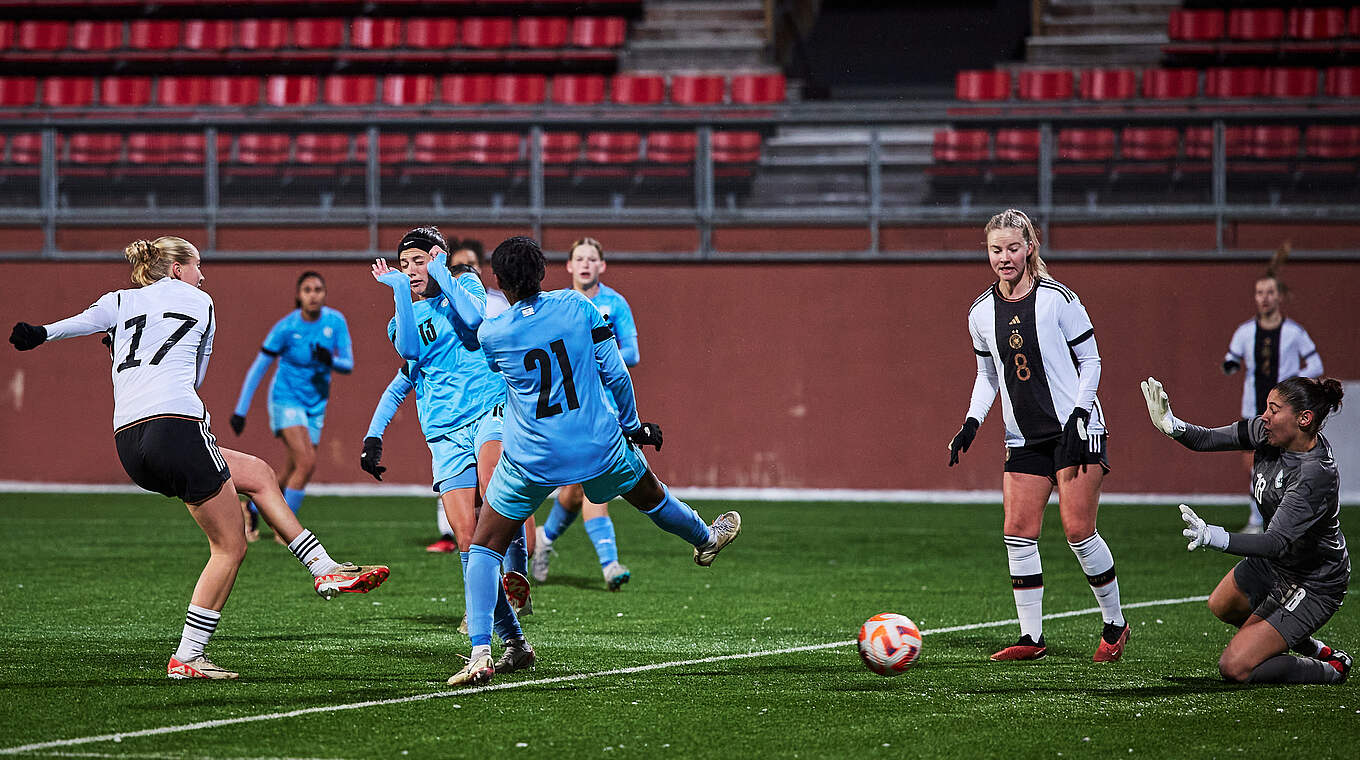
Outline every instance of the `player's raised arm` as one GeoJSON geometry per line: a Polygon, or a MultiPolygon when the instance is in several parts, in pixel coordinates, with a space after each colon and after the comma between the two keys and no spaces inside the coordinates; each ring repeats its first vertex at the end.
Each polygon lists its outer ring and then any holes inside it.
{"type": "Polygon", "coordinates": [[[428,273],[448,298],[458,319],[474,334],[484,319],[486,300],[485,290],[480,281],[470,267],[463,265],[456,266],[457,272],[451,271],[447,263],[448,254],[441,252],[431,257],[427,269],[428,273]]]}
{"type": "Polygon", "coordinates": [[[419,358],[420,343],[411,296],[411,282],[409,277],[401,271],[389,267],[385,258],[378,257],[370,269],[375,280],[393,289],[395,312],[395,329],[389,333],[394,346],[402,358],[412,360],[419,358]]]}
{"type": "Polygon", "coordinates": [[[47,325],[34,325],[24,322],[19,322],[14,325],[9,341],[20,351],[30,350],[47,341],[82,336],[106,331],[115,326],[117,315],[117,292],[111,292],[100,297],[95,303],[79,314],[47,325]]]}
{"type": "Polygon", "coordinates": [[[1161,383],[1154,378],[1150,377],[1139,384],[1145,400],[1152,423],[1164,434],[1176,440],[1189,449],[1200,452],[1247,450],[1254,448],[1254,436],[1251,429],[1252,421],[1244,420],[1216,428],[1207,428],[1185,422],[1174,416],[1171,410],[1169,398],[1161,383]]]}

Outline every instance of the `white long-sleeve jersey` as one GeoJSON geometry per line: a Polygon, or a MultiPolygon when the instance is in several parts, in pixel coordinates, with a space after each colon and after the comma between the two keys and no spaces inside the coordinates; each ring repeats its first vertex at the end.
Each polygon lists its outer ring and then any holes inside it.
{"type": "Polygon", "coordinates": [[[1251,418],[1263,412],[1268,393],[1279,381],[1297,376],[1320,378],[1324,372],[1322,361],[1313,341],[1304,328],[1287,317],[1276,330],[1262,330],[1254,318],[1243,323],[1234,331],[1225,360],[1237,362],[1244,370],[1242,418],[1251,418]]]}
{"type": "Polygon", "coordinates": [[[978,370],[967,416],[983,421],[1000,389],[1007,447],[1017,447],[1057,439],[1075,407],[1089,410],[1088,430],[1092,433],[1106,433],[1103,411],[1096,397],[1101,365],[1093,328],[1084,306],[1071,290],[1052,279],[1039,278],[1028,295],[1016,300],[1005,299],[994,284],[976,299],[969,311],[968,323],[978,370]]]}
{"type": "Polygon", "coordinates": [[[106,293],[81,314],[44,326],[49,340],[77,337],[106,331],[112,335],[112,379],[114,391],[114,430],[158,415],[169,414],[206,419],[205,406],[195,391],[205,376],[215,332],[214,309],[212,297],[192,285],[167,277],[147,286],[106,293]]]}

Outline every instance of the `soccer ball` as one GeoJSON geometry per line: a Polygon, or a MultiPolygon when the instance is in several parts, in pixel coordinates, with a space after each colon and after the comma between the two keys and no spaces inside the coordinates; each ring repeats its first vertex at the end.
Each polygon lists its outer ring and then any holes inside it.
{"type": "Polygon", "coordinates": [[[892,613],[881,613],[872,617],[863,624],[858,635],[858,650],[863,663],[873,672],[886,677],[896,676],[910,668],[920,655],[922,641],[921,635],[915,623],[905,616],[892,613]]]}

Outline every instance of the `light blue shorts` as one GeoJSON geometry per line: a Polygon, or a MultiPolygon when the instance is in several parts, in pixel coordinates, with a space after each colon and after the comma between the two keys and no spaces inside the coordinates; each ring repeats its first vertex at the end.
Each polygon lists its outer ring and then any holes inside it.
{"type": "Polygon", "coordinates": [[[294,403],[276,403],[271,401],[268,406],[271,430],[277,437],[285,427],[304,426],[308,428],[310,439],[313,445],[319,445],[326,409],[325,402],[308,407],[294,403]]]}
{"type": "Polygon", "coordinates": [[[432,455],[433,489],[438,493],[477,486],[477,454],[486,442],[502,440],[503,419],[502,410],[498,407],[487,412],[472,422],[445,435],[426,441],[432,455]]]}
{"type": "MultiPolygon", "coordinates": [[[[525,472],[506,457],[502,455],[488,486],[486,500],[496,512],[513,521],[520,522],[528,518],[557,486],[534,483],[525,472]]],[[[631,490],[648,470],[648,464],[640,449],[620,437],[620,446],[616,448],[609,467],[604,473],[582,483],[586,498],[595,503],[606,503],[612,499],[631,490]]]]}

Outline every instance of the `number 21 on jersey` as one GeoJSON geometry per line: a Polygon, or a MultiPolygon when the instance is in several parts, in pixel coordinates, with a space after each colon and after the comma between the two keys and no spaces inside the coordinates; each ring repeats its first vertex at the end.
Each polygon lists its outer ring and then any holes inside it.
{"type": "Polygon", "coordinates": [[[531,371],[537,368],[540,374],[540,384],[536,409],[536,418],[541,419],[562,413],[564,407],[559,403],[550,403],[554,374],[551,360],[555,357],[562,373],[562,383],[568,409],[575,411],[579,406],[572,369],[567,351],[563,340],[559,339],[550,343],[549,347],[552,351],[553,357],[543,348],[534,348],[524,355],[524,368],[531,371]]]}

